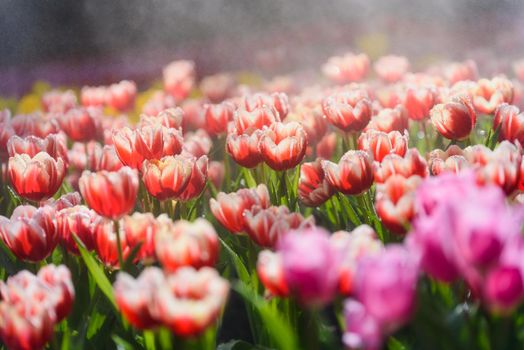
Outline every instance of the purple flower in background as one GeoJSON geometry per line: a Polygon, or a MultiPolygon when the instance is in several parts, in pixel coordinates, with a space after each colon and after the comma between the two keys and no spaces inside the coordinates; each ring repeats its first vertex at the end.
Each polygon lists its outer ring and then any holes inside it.
{"type": "Polygon", "coordinates": [[[391,332],[407,321],[415,309],[416,289],[419,271],[418,264],[412,253],[407,250],[403,245],[388,245],[382,254],[366,257],[361,260],[357,270],[356,292],[357,298],[364,306],[369,314],[379,323],[385,332],[391,332]]]}
{"type": "Polygon", "coordinates": [[[297,296],[301,303],[313,307],[320,307],[330,302],[333,298],[337,290],[339,271],[339,264],[340,260],[338,251],[330,241],[328,232],[320,228],[315,228],[293,231],[283,237],[278,244],[278,250],[282,256],[284,275],[291,292],[297,296]]]}
{"type": "Polygon", "coordinates": [[[344,312],[346,327],[343,337],[344,346],[353,349],[379,350],[382,343],[382,338],[383,336],[381,326],[373,316],[368,312],[363,304],[353,299],[348,299],[345,304],[344,308],[344,312]]]}

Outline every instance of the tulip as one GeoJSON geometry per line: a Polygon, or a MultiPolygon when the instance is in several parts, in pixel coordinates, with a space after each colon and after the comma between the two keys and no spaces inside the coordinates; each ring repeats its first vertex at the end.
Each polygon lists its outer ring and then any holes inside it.
{"type": "Polygon", "coordinates": [[[501,77],[496,77],[490,80],[486,79],[481,79],[477,82],[477,86],[473,92],[473,104],[477,112],[485,114],[492,114],[498,106],[504,103],[512,103],[514,94],[513,84],[508,79],[501,77]]]}
{"type": "Polygon", "coordinates": [[[210,209],[217,220],[221,224],[228,230],[233,233],[239,233],[243,231],[245,226],[243,214],[245,210],[250,210],[253,206],[257,205],[263,208],[268,208],[270,205],[269,193],[266,186],[262,184],[253,189],[241,189],[236,192],[226,194],[222,192],[218,193],[216,199],[210,199],[210,209]]]}
{"type": "Polygon", "coordinates": [[[512,311],[522,300],[524,296],[524,282],[521,269],[516,266],[500,266],[489,272],[486,278],[484,289],[485,289],[485,297],[486,301],[492,310],[497,311],[501,311],[507,313],[512,311]]]}
{"type": "Polygon", "coordinates": [[[216,189],[220,189],[224,179],[225,173],[225,168],[223,163],[218,161],[210,161],[208,167],[208,173],[209,181],[213,184],[216,189]]]}
{"type": "Polygon", "coordinates": [[[361,260],[357,269],[356,293],[357,297],[369,314],[380,324],[382,329],[388,332],[392,332],[408,321],[415,308],[416,288],[418,276],[418,267],[416,261],[402,245],[388,245],[382,254],[367,256],[361,260]]]}
{"type": "Polygon", "coordinates": [[[423,178],[427,177],[429,174],[428,166],[426,160],[421,156],[416,148],[412,148],[407,151],[405,156],[401,157],[396,154],[390,154],[385,157],[384,158],[381,163],[375,163],[375,181],[378,183],[384,183],[391,175],[399,174],[407,178],[413,175],[417,175],[423,178]]]}
{"type": "MultiPolygon", "coordinates": [[[[117,269],[121,267],[120,264],[117,233],[115,231],[114,222],[104,218],[103,218],[97,222],[95,238],[95,251],[100,259],[106,266],[117,269]]],[[[131,248],[128,244],[124,235],[120,235],[120,245],[123,261],[125,261],[131,252],[131,248]]]]}
{"type": "Polygon", "coordinates": [[[0,216],[0,235],[5,244],[13,253],[18,258],[25,261],[36,262],[43,260],[51,254],[58,242],[57,224],[55,217],[55,210],[50,207],[46,207],[37,208],[30,206],[19,206],[13,212],[10,219],[0,216]]]}
{"type": "Polygon", "coordinates": [[[185,101],[180,105],[184,113],[184,117],[182,126],[183,130],[194,130],[202,128],[205,128],[205,120],[204,116],[202,112],[204,101],[200,99],[190,99],[185,101]]]}
{"type": "Polygon", "coordinates": [[[329,184],[336,190],[349,195],[358,195],[368,190],[373,183],[373,171],[372,162],[368,154],[362,151],[352,151],[352,150],[345,153],[340,160],[338,164],[329,161],[323,160],[322,163],[326,178],[329,184]]]}
{"type": "Polygon", "coordinates": [[[372,118],[366,129],[372,129],[388,133],[394,131],[403,132],[408,129],[408,119],[406,109],[402,105],[398,105],[394,108],[386,108],[382,109],[374,116],[372,118]]]}
{"type": "Polygon", "coordinates": [[[499,130],[499,140],[507,140],[511,142],[518,141],[522,144],[524,144],[524,113],[519,111],[518,107],[506,103],[502,103],[495,111],[493,122],[493,130],[499,130]]]}
{"type": "Polygon", "coordinates": [[[50,197],[56,193],[60,187],[65,176],[66,166],[61,158],[55,159],[45,152],[41,152],[32,157],[26,154],[17,154],[9,158],[8,171],[12,186],[16,193],[23,197],[33,201],[41,201],[50,197]]]}
{"type": "Polygon", "coordinates": [[[409,119],[417,121],[421,121],[429,117],[430,111],[436,102],[436,94],[434,90],[427,88],[420,87],[418,88],[408,88],[405,92],[402,103],[407,111],[409,119]]]}
{"type": "Polygon", "coordinates": [[[123,80],[118,83],[110,85],[106,90],[105,99],[105,103],[110,107],[118,111],[127,111],[133,108],[137,92],[137,88],[135,83],[127,80],[123,80]]]}
{"type": "Polygon", "coordinates": [[[277,250],[282,255],[282,263],[285,279],[292,294],[296,295],[301,303],[310,307],[321,307],[331,301],[335,295],[338,285],[338,272],[340,259],[338,252],[330,242],[328,233],[320,228],[310,228],[304,230],[296,231],[292,231],[285,235],[278,243],[277,250]]]}
{"type": "Polygon", "coordinates": [[[344,306],[344,312],[346,327],[343,337],[343,341],[344,345],[351,349],[379,350],[382,344],[384,335],[381,326],[376,318],[371,315],[363,304],[356,300],[348,299],[344,306]]]}
{"type": "Polygon", "coordinates": [[[443,73],[446,78],[452,85],[458,82],[463,81],[469,81],[476,80],[478,75],[478,71],[476,63],[472,60],[467,60],[463,62],[457,62],[451,63],[443,67],[443,73]]]}
{"type": "Polygon", "coordinates": [[[359,90],[354,90],[336,94],[328,97],[322,101],[322,109],[329,122],[338,128],[346,132],[358,132],[364,129],[371,119],[371,114],[372,110],[370,101],[367,97],[366,93],[359,90]]]}
{"type": "Polygon", "coordinates": [[[124,165],[129,166],[134,169],[140,169],[144,160],[159,159],[163,157],[177,154],[182,151],[182,140],[181,131],[176,129],[169,129],[159,125],[152,126],[143,126],[138,129],[132,130],[127,127],[113,130],[113,141],[116,153],[124,165]]]}
{"type": "Polygon", "coordinates": [[[78,192],[71,192],[61,196],[60,198],[56,199],[51,198],[40,204],[50,206],[58,212],[66,208],[70,208],[81,204],[82,198],[78,192]]]}
{"type": "MultiPolygon", "coordinates": [[[[383,108],[387,108],[391,109],[395,108],[400,105],[402,106],[402,92],[399,86],[395,85],[388,85],[386,86],[377,88],[374,92],[376,99],[383,108]]],[[[406,118],[408,117],[406,111],[406,118]]]]}
{"type": "Polygon", "coordinates": [[[339,273],[339,279],[338,286],[339,292],[345,295],[349,295],[354,292],[354,288],[356,269],[359,261],[364,257],[371,254],[377,254],[381,252],[383,248],[382,242],[377,238],[376,234],[372,228],[366,225],[360,225],[350,232],[342,231],[338,231],[332,234],[330,238],[332,245],[340,252],[341,258],[339,273]]]}
{"type": "Polygon", "coordinates": [[[199,218],[192,223],[184,220],[179,220],[172,224],[159,227],[155,237],[155,249],[157,258],[163,266],[170,271],[174,271],[184,266],[191,266],[195,268],[200,268],[204,266],[213,266],[216,262],[218,258],[218,237],[216,232],[212,225],[204,219],[199,218]]]}
{"type": "Polygon", "coordinates": [[[153,304],[153,299],[156,292],[166,283],[164,275],[161,269],[156,267],[148,267],[142,271],[139,277],[135,279],[130,275],[124,272],[119,272],[113,287],[116,302],[120,310],[128,322],[138,329],[150,329],[160,325],[160,321],[155,318],[151,313],[150,309],[153,304]]]}
{"type": "Polygon", "coordinates": [[[195,132],[189,132],[184,135],[183,154],[193,156],[198,158],[205,155],[208,155],[213,145],[213,143],[207,132],[202,129],[199,129],[195,132]]]}
{"type": "Polygon", "coordinates": [[[270,94],[258,93],[246,95],[242,99],[240,107],[248,111],[254,111],[259,108],[268,107],[275,112],[278,121],[284,120],[289,112],[290,107],[288,99],[287,94],[280,92],[270,94]]]}
{"type": "Polygon", "coordinates": [[[299,122],[305,130],[308,140],[308,144],[313,144],[320,140],[326,133],[328,129],[328,123],[319,109],[315,109],[308,107],[304,106],[300,106],[294,112],[288,115],[287,120],[299,122]]]}
{"type": "Polygon", "coordinates": [[[131,211],[135,204],[138,191],[138,177],[135,171],[127,167],[123,167],[116,172],[101,171],[94,173],[85,170],[79,181],[80,191],[85,201],[94,211],[103,216],[116,220],[120,218],[131,211]]]}
{"type": "Polygon", "coordinates": [[[333,155],[335,151],[337,144],[337,134],[334,132],[327,134],[317,143],[316,148],[316,153],[319,158],[328,159],[329,161],[333,155]]]}
{"type": "Polygon", "coordinates": [[[213,135],[217,135],[226,132],[228,123],[233,120],[233,116],[235,111],[235,106],[229,102],[221,102],[223,103],[212,105],[204,105],[204,113],[206,121],[206,130],[213,135]]]}
{"type": "Polygon", "coordinates": [[[73,108],[77,105],[77,99],[75,94],[72,90],[60,91],[56,90],[52,90],[43,94],[41,100],[42,108],[44,112],[59,113],[64,113],[73,108]]]}
{"type": "Polygon", "coordinates": [[[159,160],[145,160],[142,169],[142,179],[147,190],[151,195],[160,200],[163,200],[180,196],[188,186],[192,176],[194,163],[189,158],[179,155],[175,156],[166,156],[159,160]]]}
{"type": "Polygon", "coordinates": [[[431,162],[430,167],[432,175],[438,175],[444,172],[451,172],[458,173],[469,166],[469,164],[467,160],[464,156],[460,155],[452,155],[444,159],[439,157],[431,158],[431,162]]]}
{"type": "Polygon", "coordinates": [[[289,296],[289,290],[284,274],[281,254],[273,252],[269,250],[264,250],[259,253],[257,263],[256,270],[261,282],[266,289],[266,293],[274,296],[285,297],[289,296]]]}
{"type": "Polygon", "coordinates": [[[80,98],[82,106],[89,107],[103,107],[105,103],[106,87],[102,86],[95,87],[83,86],[80,93],[80,98]]]}
{"type": "Polygon", "coordinates": [[[150,126],[158,125],[159,124],[167,128],[179,129],[182,125],[184,117],[184,111],[180,107],[162,108],[156,113],[147,113],[140,116],[140,125],[143,126],[149,125],[150,126]]]}
{"type": "Polygon", "coordinates": [[[225,73],[220,74],[212,75],[204,77],[200,83],[200,88],[204,96],[209,100],[214,103],[218,103],[229,97],[232,93],[236,85],[235,77],[231,74],[225,73]]]}
{"type": "Polygon", "coordinates": [[[305,206],[316,207],[327,201],[334,193],[333,189],[327,180],[321,163],[321,159],[319,158],[313,162],[303,163],[300,169],[300,175],[298,185],[298,198],[305,206]]]}
{"type": "Polygon", "coordinates": [[[42,151],[48,154],[57,161],[60,157],[65,164],[68,164],[68,158],[66,141],[62,134],[51,134],[42,139],[35,136],[28,136],[24,138],[20,138],[19,136],[15,135],[10,138],[7,144],[7,148],[10,158],[18,154],[26,154],[32,158],[42,151]]]}
{"type": "Polygon", "coordinates": [[[402,56],[388,55],[390,56],[384,56],[379,59],[374,63],[374,67],[375,71],[379,77],[384,81],[388,83],[393,83],[401,79],[408,70],[409,68],[409,62],[407,58],[402,56]]]}
{"type": "Polygon", "coordinates": [[[37,137],[44,138],[49,135],[58,133],[60,129],[54,119],[50,119],[38,113],[28,114],[27,115],[21,114],[17,115],[13,118],[12,118],[10,123],[16,134],[17,135],[23,137],[32,135],[37,137]]]}
{"type": "Polygon", "coordinates": [[[226,142],[226,149],[229,155],[240,165],[247,168],[253,168],[264,160],[263,159],[259,149],[259,142],[263,135],[262,130],[255,130],[251,135],[232,133],[228,134],[226,142]]]}
{"type": "Polygon", "coordinates": [[[73,237],[73,233],[79,238],[88,250],[94,249],[95,245],[95,237],[97,225],[101,217],[93,211],[82,205],[78,205],[73,207],[62,209],[56,214],[58,234],[60,238],[60,243],[70,252],[78,255],[78,248],[73,237]]]}
{"type": "Polygon", "coordinates": [[[154,302],[150,309],[154,317],[158,319],[176,335],[184,338],[200,335],[217,320],[226,302],[229,290],[229,284],[214,269],[207,267],[197,270],[190,267],[183,267],[167,277],[166,282],[155,291],[154,302]]]}
{"type": "Polygon", "coordinates": [[[348,53],[343,56],[335,56],[330,58],[322,67],[323,74],[329,79],[338,84],[343,84],[362,80],[367,75],[370,64],[370,60],[366,54],[358,54],[348,53]]]}
{"type": "Polygon", "coordinates": [[[187,185],[181,194],[176,198],[182,201],[188,201],[192,199],[197,198],[203,191],[205,187],[207,181],[208,173],[208,157],[204,155],[199,158],[191,158],[192,165],[191,174],[188,181],[187,185]]]}
{"type": "Polygon", "coordinates": [[[307,144],[307,138],[303,128],[298,122],[291,122],[287,123],[274,123],[269,128],[265,129],[261,138],[259,146],[261,155],[268,166],[277,171],[292,169],[301,162],[305,155],[307,144]]]}
{"type": "Polygon", "coordinates": [[[142,244],[135,258],[140,261],[150,261],[156,259],[154,241],[157,230],[157,223],[154,217],[151,213],[140,213],[136,212],[131,215],[125,216],[122,219],[120,227],[121,233],[121,237],[124,237],[127,244],[132,251],[137,245],[142,244]]]}
{"type": "Polygon", "coordinates": [[[387,133],[373,130],[369,130],[361,134],[361,135],[358,139],[358,147],[360,150],[369,152],[372,154],[375,161],[381,162],[387,154],[397,154],[402,157],[405,155],[408,147],[409,135],[405,130],[403,135],[399,131],[394,131],[387,133]]]}
{"type": "Polygon", "coordinates": [[[236,129],[236,134],[247,134],[251,135],[257,130],[261,130],[265,126],[269,126],[274,123],[280,121],[278,114],[268,106],[264,105],[265,106],[257,107],[250,111],[241,109],[237,110],[234,116],[234,125],[236,129]]]}
{"type": "Polygon", "coordinates": [[[476,116],[475,111],[468,97],[456,97],[451,102],[435,105],[430,112],[431,116],[431,121],[439,133],[446,138],[454,140],[460,140],[468,137],[475,125],[476,121],[476,116]]]}
{"type": "Polygon", "coordinates": [[[59,116],[58,121],[60,127],[67,135],[70,138],[74,141],[84,142],[96,139],[101,131],[100,111],[92,108],[74,108],[59,116]]]}
{"type": "Polygon", "coordinates": [[[177,61],[173,61],[163,69],[164,90],[173,96],[178,101],[184,100],[189,95],[195,84],[195,66],[194,62],[186,60],[181,60],[177,61]]]}
{"type": "Polygon", "coordinates": [[[53,295],[56,299],[55,306],[56,321],[57,323],[63,320],[71,311],[75,297],[75,293],[70,270],[64,265],[57,266],[52,264],[43,267],[39,270],[37,275],[39,279],[51,287],[53,295]]]}
{"type": "Polygon", "coordinates": [[[291,213],[286,206],[274,206],[264,209],[258,206],[254,206],[249,210],[245,210],[243,214],[245,231],[255,243],[263,247],[275,247],[277,243],[286,233],[290,231],[314,226],[314,219],[311,217],[306,220],[300,213],[291,213]]]}
{"type": "Polygon", "coordinates": [[[376,211],[383,224],[394,233],[399,234],[404,234],[407,227],[415,215],[415,208],[414,203],[415,191],[422,179],[418,176],[414,175],[407,179],[400,175],[393,175],[387,179],[385,183],[377,185],[376,198],[375,205],[376,211]]]}

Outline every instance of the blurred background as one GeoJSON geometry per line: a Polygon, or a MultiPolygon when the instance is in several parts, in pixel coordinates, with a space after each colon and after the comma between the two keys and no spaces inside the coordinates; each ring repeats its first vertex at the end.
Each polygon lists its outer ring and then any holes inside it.
{"type": "Polygon", "coordinates": [[[476,59],[483,74],[504,70],[510,61],[524,53],[524,0],[436,0],[428,1],[406,0],[308,0],[296,1],[274,0],[110,0],[1,0],[0,5],[0,95],[16,97],[27,92],[36,80],[43,80],[54,86],[87,84],[96,85],[132,78],[142,87],[161,76],[162,66],[175,59],[186,58],[196,60],[199,75],[228,70],[247,70],[267,75],[307,68],[315,69],[331,55],[349,50],[366,52],[373,58],[387,53],[402,54],[411,58],[416,68],[436,60],[476,59]]]}

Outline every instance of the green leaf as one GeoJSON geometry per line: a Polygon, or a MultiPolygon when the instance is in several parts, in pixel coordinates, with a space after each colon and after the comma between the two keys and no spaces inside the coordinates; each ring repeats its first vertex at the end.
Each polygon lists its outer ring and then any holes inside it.
{"type": "Polygon", "coordinates": [[[242,281],[249,284],[251,280],[249,272],[246,267],[243,261],[242,260],[236,253],[223,239],[219,237],[220,242],[227,252],[232,260],[239,278],[242,281]]]}
{"type": "Polygon", "coordinates": [[[258,346],[256,346],[242,340],[232,340],[228,342],[220,344],[217,348],[217,350],[268,350],[270,349],[264,347],[258,346]]]}
{"type": "Polygon", "coordinates": [[[238,282],[233,285],[233,289],[238,292],[241,296],[257,310],[260,316],[263,321],[268,333],[276,345],[278,349],[287,350],[293,350],[298,349],[298,343],[295,332],[289,324],[284,319],[276,309],[272,307],[269,303],[242,282],[238,282]]]}
{"type": "Polygon", "coordinates": [[[117,346],[117,349],[130,350],[135,350],[135,347],[131,344],[122,338],[115,334],[114,333],[111,337],[114,342],[117,346]]]}
{"type": "Polygon", "coordinates": [[[251,169],[249,169],[242,167],[241,168],[241,169],[244,179],[245,180],[247,185],[249,188],[253,188],[257,186],[257,183],[250,170],[251,169]]]}
{"type": "Polygon", "coordinates": [[[155,340],[155,336],[153,332],[151,331],[144,331],[144,341],[146,350],[155,350],[156,348],[155,340]]]}
{"type": "Polygon", "coordinates": [[[390,337],[387,344],[387,349],[390,350],[407,350],[407,349],[400,341],[393,337],[390,337]]]}
{"type": "Polygon", "coordinates": [[[87,268],[98,286],[114,307],[117,308],[113,293],[112,286],[104,271],[96,261],[93,256],[89,253],[82,242],[75,233],[73,236],[78,247],[82,258],[87,268]]]}

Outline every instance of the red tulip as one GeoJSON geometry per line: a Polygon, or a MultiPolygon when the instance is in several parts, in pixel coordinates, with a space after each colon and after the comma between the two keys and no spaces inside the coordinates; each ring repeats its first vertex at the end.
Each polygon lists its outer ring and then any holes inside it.
{"type": "Polygon", "coordinates": [[[415,214],[415,204],[414,206],[415,191],[422,180],[419,176],[413,176],[407,179],[400,175],[395,175],[387,179],[385,183],[377,185],[375,207],[378,215],[382,222],[388,229],[397,234],[404,234],[408,226],[415,214]]]}
{"type": "Polygon", "coordinates": [[[124,216],[122,219],[120,228],[121,232],[121,237],[125,237],[125,240],[132,251],[138,244],[142,244],[136,256],[136,260],[141,261],[151,261],[156,259],[154,241],[157,230],[157,223],[154,217],[151,213],[140,213],[136,212],[129,216],[124,216]]]}
{"type": "Polygon", "coordinates": [[[322,161],[322,166],[324,170],[326,178],[330,185],[335,189],[345,194],[352,195],[358,195],[368,190],[373,183],[373,171],[372,160],[366,152],[360,151],[354,151],[352,150],[345,153],[340,160],[338,164],[325,160],[322,161]]]}
{"type": "Polygon", "coordinates": [[[336,83],[341,84],[363,80],[369,71],[370,61],[366,54],[358,54],[348,53],[343,56],[336,56],[332,57],[323,65],[322,70],[325,76],[336,83]]]}
{"type": "Polygon", "coordinates": [[[331,159],[335,151],[337,144],[337,134],[334,132],[327,134],[320,140],[316,146],[316,153],[318,157],[325,159],[331,159]]]}
{"type": "Polygon", "coordinates": [[[167,277],[166,282],[155,291],[154,303],[150,309],[154,317],[160,321],[179,337],[192,337],[202,334],[211,324],[217,320],[226,302],[229,289],[228,281],[219,276],[215,269],[207,267],[197,270],[190,267],[183,267],[167,277]]]}
{"type": "Polygon", "coordinates": [[[475,125],[476,121],[476,113],[468,97],[463,96],[453,98],[451,102],[435,105],[431,111],[431,122],[440,134],[446,138],[454,140],[460,140],[468,137],[475,125]]]}
{"type": "Polygon", "coordinates": [[[115,129],[120,129],[129,126],[129,121],[126,115],[120,115],[119,117],[107,118],[103,118],[102,121],[103,133],[102,131],[103,140],[104,144],[109,145],[113,145],[112,132],[115,129]]]}
{"type": "Polygon", "coordinates": [[[208,157],[204,155],[199,158],[191,158],[192,168],[190,177],[187,185],[184,190],[177,198],[182,201],[188,201],[197,197],[201,194],[205,187],[207,181],[208,173],[208,157]]]}
{"type": "Polygon", "coordinates": [[[408,120],[407,113],[405,109],[402,105],[398,105],[394,108],[385,108],[380,110],[377,115],[374,115],[365,130],[372,129],[388,133],[392,131],[396,131],[403,132],[408,129],[408,120]]]}
{"type": "Polygon", "coordinates": [[[298,186],[298,198],[305,206],[316,207],[327,201],[334,193],[333,189],[330,185],[325,176],[325,174],[321,164],[321,159],[319,158],[313,162],[303,163],[300,169],[300,176],[298,186]]]}
{"type": "Polygon", "coordinates": [[[409,68],[409,62],[407,58],[402,56],[388,55],[390,56],[384,56],[379,59],[374,63],[374,67],[375,71],[380,78],[384,81],[388,83],[393,83],[401,79],[408,70],[409,68]]]}
{"type": "Polygon", "coordinates": [[[260,130],[255,130],[251,135],[247,134],[242,134],[232,133],[228,134],[226,142],[226,149],[229,155],[240,165],[247,168],[253,168],[264,160],[263,159],[259,149],[259,144],[264,132],[260,130]]]}
{"type": "Polygon", "coordinates": [[[161,160],[148,160],[144,161],[142,169],[142,179],[147,190],[151,195],[160,200],[163,200],[180,196],[187,187],[192,176],[193,170],[193,163],[190,158],[179,155],[163,157],[161,160]]]}
{"type": "Polygon", "coordinates": [[[273,252],[269,250],[263,250],[258,254],[257,269],[257,273],[262,283],[270,295],[281,297],[287,297],[290,293],[284,274],[281,254],[273,252]]]}
{"type": "Polygon", "coordinates": [[[144,160],[159,159],[165,156],[175,155],[180,153],[182,149],[182,138],[180,130],[168,128],[158,125],[152,126],[143,126],[137,129],[133,130],[127,127],[117,130],[113,129],[113,141],[116,152],[122,163],[135,169],[140,169],[144,160]]]}
{"type": "Polygon", "coordinates": [[[23,197],[33,201],[41,201],[50,197],[56,193],[60,187],[65,176],[66,170],[66,166],[61,158],[55,159],[45,152],[41,152],[32,157],[26,154],[17,154],[9,158],[8,170],[11,183],[16,193],[23,197]]]}
{"type": "Polygon", "coordinates": [[[0,234],[5,244],[13,253],[17,257],[22,260],[33,262],[37,262],[42,260],[49,256],[56,246],[58,242],[58,235],[54,209],[48,206],[39,208],[28,206],[19,206],[13,212],[10,219],[0,216],[0,234]]]}
{"type": "Polygon", "coordinates": [[[210,207],[211,211],[217,220],[227,229],[233,233],[241,233],[244,229],[244,221],[243,214],[245,210],[248,210],[257,205],[263,208],[268,208],[270,205],[269,193],[266,186],[262,184],[253,189],[241,189],[236,192],[226,194],[222,192],[219,192],[216,199],[210,199],[210,207]]]}
{"type": "Polygon", "coordinates": [[[493,122],[493,129],[495,130],[499,129],[499,140],[507,140],[513,142],[517,140],[522,144],[524,144],[524,112],[520,112],[518,107],[506,103],[502,103],[495,111],[493,122]]]}
{"type": "Polygon", "coordinates": [[[263,135],[260,141],[260,151],[265,162],[274,170],[283,170],[292,169],[301,162],[305,155],[307,144],[307,138],[303,128],[298,122],[291,122],[287,123],[275,123],[263,131],[263,135]]]}
{"type": "MultiPolygon", "coordinates": [[[[95,250],[99,258],[105,265],[116,269],[119,268],[118,247],[118,241],[117,234],[115,231],[114,222],[104,218],[98,221],[96,228],[95,250]]],[[[122,252],[122,257],[125,261],[131,252],[131,248],[128,244],[124,235],[120,235],[120,241],[122,252]]]]}
{"type": "Polygon", "coordinates": [[[416,88],[408,88],[405,92],[402,102],[407,111],[409,119],[420,121],[425,119],[429,117],[430,111],[433,107],[437,101],[436,98],[436,92],[430,88],[418,87],[416,88]]]}
{"type": "MultiPolygon", "coordinates": [[[[398,85],[388,85],[383,87],[375,89],[374,93],[377,100],[383,108],[394,108],[400,104],[402,104],[402,97],[401,99],[402,92],[398,85]]],[[[406,116],[407,119],[407,113],[406,116]]]]}
{"type": "Polygon", "coordinates": [[[451,171],[452,172],[459,173],[462,169],[467,168],[469,164],[468,160],[464,157],[464,153],[462,151],[458,146],[452,145],[445,152],[439,149],[430,152],[429,157],[429,165],[432,175],[438,175],[443,172],[451,171]]]}
{"type": "Polygon", "coordinates": [[[56,216],[57,220],[57,226],[61,244],[71,253],[78,254],[78,248],[72,234],[76,234],[88,250],[94,250],[96,229],[100,216],[93,211],[82,205],[78,205],[70,208],[66,208],[58,212],[56,216]]]}
{"type": "Polygon", "coordinates": [[[61,322],[71,311],[75,297],[75,293],[70,270],[64,265],[57,266],[52,264],[50,264],[43,267],[39,270],[37,275],[39,279],[51,287],[53,296],[56,298],[55,310],[56,316],[56,322],[61,322]]]}
{"type": "Polygon", "coordinates": [[[64,113],[73,108],[77,105],[77,99],[75,94],[72,90],[60,91],[56,90],[52,90],[43,94],[41,101],[43,112],[64,113]]]}
{"type": "Polygon", "coordinates": [[[17,135],[23,137],[32,135],[37,137],[44,138],[50,134],[54,134],[59,133],[60,129],[54,119],[50,119],[42,114],[34,113],[35,114],[21,115],[23,114],[17,115],[11,119],[10,123],[12,127],[17,135]]]}
{"type": "Polygon", "coordinates": [[[106,87],[102,86],[94,87],[85,86],[81,88],[80,96],[81,104],[86,107],[103,107],[105,103],[106,87]]]}
{"type": "Polygon", "coordinates": [[[200,99],[190,99],[183,102],[181,106],[184,112],[184,116],[182,128],[185,131],[190,130],[194,130],[202,128],[205,128],[205,119],[202,110],[204,102],[200,99]]]}
{"type": "Polygon", "coordinates": [[[184,154],[199,158],[200,156],[208,155],[213,145],[213,143],[211,139],[206,131],[202,129],[199,129],[194,132],[189,132],[184,135],[183,152],[184,154]]]}
{"type": "Polygon", "coordinates": [[[469,81],[476,80],[478,75],[477,64],[472,60],[467,60],[463,62],[458,62],[447,64],[449,65],[444,66],[443,71],[444,75],[451,85],[456,83],[460,81],[469,81]]]}
{"type": "Polygon", "coordinates": [[[155,251],[159,261],[166,270],[174,271],[184,266],[191,266],[195,268],[200,268],[204,266],[214,266],[218,258],[218,253],[219,249],[217,233],[211,224],[205,219],[199,218],[192,222],[181,220],[177,221],[171,224],[161,225],[158,230],[155,236],[155,251]]]}
{"type": "Polygon", "coordinates": [[[280,119],[276,113],[269,107],[264,105],[264,106],[255,108],[251,111],[240,109],[236,111],[234,118],[234,125],[236,129],[236,134],[253,134],[257,130],[261,130],[265,126],[269,126],[274,123],[280,121],[280,119]]]}
{"type": "Polygon", "coordinates": [[[248,111],[252,112],[260,108],[268,107],[273,111],[278,121],[284,120],[289,112],[290,108],[288,98],[286,94],[281,92],[277,93],[268,94],[260,93],[250,94],[243,97],[241,102],[240,109],[244,109],[248,111]]]}
{"type": "Polygon", "coordinates": [[[56,210],[57,212],[61,210],[66,208],[70,208],[81,204],[82,198],[78,192],[71,192],[63,195],[59,198],[55,200],[55,199],[51,198],[41,204],[42,206],[45,205],[49,206],[56,210]]]}
{"type": "Polygon", "coordinates": [[[163,72],[164,86],[165,91],[169,93],[178,101],[184,100],[189,95],[195,84],[195,66],[194,62],[185,60],[180,60],[172,62],[164,68],[163,72]]]}
{"type": "Polygon", "coordinates": [[[58,117],[58,122],[61,128],[67,135],[70,138],[74,141],[84,142],[96,139],[99,135],[101,130],[101,114],[99,110],[91,108],[73,108],[58,117]]]}
{"type": "Polygon", "coordinates": [[[260,246],[270,248],[275,247],[278,241],[283,235],[292,230],[307,227],[314,226],[314,218],[305,219],[300,213],[291,213],[286,206],[273,206],[264,209],[258,206],[254,206],[250,209],[244,211],[244,227],[246,232],[253,241],[260,246]]]}
{"type": "Polygon", "coordinates": [[[235,107],[232,103],[228,102],[221,102],[223,103],[212,105],[210,104],[204,105],[204,113],[206,121],[206,130],[212,134],[217,135],[226,132],[228,123],[233,120],[233,116],[235,111],[235,107]]]}
{"type": "Polygon", "coordinates": [[[323,111],[329,122],[338,128],[346,132],[357,132],[363,130],[369,122],[371,118],[371,114],[372,110],[370,101],[367,97],[367,93],[358,90],[339,93],[331,96],[323,100],[322,105],[323,111]]]}
{"type": "Polygon", "coordinates": [[[391,175],[399,174],[407,178],[413,175],[417,175],[423,178],[429,176],[429,169],[426,160],[421,156],[416,148],[412,148],[407,151],[404,157],[394,154],[387,155],[380,163],[375,162],[375,181],[378,183],[384,183],[391,175]]]}
{"type": "Polygon", "coordinates": [[[137,88],[135,83],[127,80],[123,80],[118,83],[110,85],[106,90],[105,99],[105,103],[109,106],[116,110],[121,111],[127,111],[133,108],[137,92],[137,88]]]}
{"type": "Polygon", "coordinates": [[[115,220],[130,212],[133,208],[137,197],[138,187],[138,177],[135,171],[127,167],[123,167],[116,172],[101,171],[93,173],[89,171],[84,171],[79,181],[80,191],[87,204],[96,212],[101,215],[115,220]]]}
{"type": "Polygon", "coordinates": [[[161,323],[151,313],[150,309],[153,304],[153,299],[156,293],[165,283],[165,278],[161,269],[156,267],[147,267],[136,279],[124,272],[119,272],[113,287],[116,302],[120,310],[128,322],[138,329],[150,329],[159,326],[161,323]]]}
{"type": "Polygon", "coordinates": [[[16,154],[28,154],[31,158],[40,152],[45,152],[55,159],[61,158],[64,163],[68,164],[68,158],[66,141],[63,134],[50,134],[44,138],[40,138],[35,136],[29,136],[22,138],[16,135],[12,136],[7,144],[7,149],[10,157],[12,157],[16,154]]]}
{"type": "Polygon", "coordinates": [[[381,162],[387,154],[397,154],[400,156],[404,156],[408,147],[409,135],[405,130],[403,135],[399,131],[394,131],[387,133],[374,130],[369,130],[366,132],[362,133],[358,140],[358,147],[360,150],[369,152],[372,154],[375,161],[381,162]]]}
{"type": "Polygon", "coordinates": [[[225,73],[220,74],[212,75],[203,78],[200,84],[200,88],[204,96],[209,100],[214,103],[218,103],[229,97],[232,93],[236,85],[235,77],[231,74],[225,73]]]}
{"type": "Polygon", "coordinates": [[[293,113],[289,113],[287,120],[299,122],[305,130],[308,140],[308,144],[313,144],[320,140],[327,132],[328,128],[328,124],[321,111],[317,109],[302,106],[293,113]]]}
{"type": "Polygon", "coordinates": [[[513,85],[508,79],[501,77],[496,77],[490,80],[486,79],[481,79],[477,82],[477,86],[473,93],[473,104],[477,112],[485,114],[490,114],[494,112],[497,107],[503,103],[512,103],[514,94],[513,85]]]}
{"type": "Polygon", "coordinates": [[[179,129],[182,125],[184,117],[184,111],[179,107],[174,108],[162,108],[159,112],[152,114],[144,114],[140,116],[140,125],[143,126],[149,125],[150,126],[158,125],[159,124],[165,127],[170,128],[179,129]]]}

